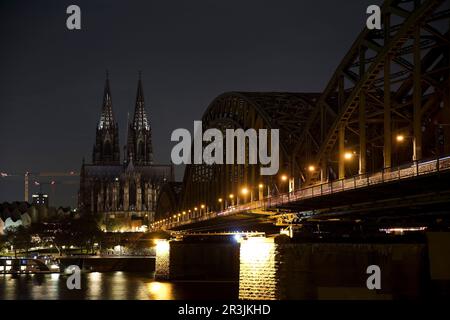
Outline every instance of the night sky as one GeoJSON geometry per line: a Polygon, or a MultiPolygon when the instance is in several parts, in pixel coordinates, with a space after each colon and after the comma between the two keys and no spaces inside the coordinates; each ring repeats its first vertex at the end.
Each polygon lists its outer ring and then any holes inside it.
{"type": "MultiPolygon", "coordinates": [[[[106,69],[109,69],[114,113],[119,124],[121,149],[125,142],[127,113],[133,114],[138,76],[138,71],[142,69],[145,100],[153,132],[153,143],[156,162],[170,163],[171,133],[175,128],[188,128],[192,133],[193,121],[201,118],[203,112],[215,96],[227,91],[272,91],[315,92],[322,91],[342,58],[365,25],[367,5],[381,3],[376,0],[265,1],[259,0],[126,1],[60,0],[46,1],[0,0],[0,171],[19,176],[0,178],[0,202],[23,200],[23,175],[25,171],[38,172],[79,171],[83,157],[90,163],[96,128],[100,113],[106,69]],[[66,28],[66,8],[73,3],[81,7],[82,30],[70,31],[66,28]]],[[[52,205],[76,205],[78,180],[55,179],[62,184],[56,186],[52,205]]],[[[183,167],[177,169],[177,178],[182,179],[183,167]]],[[[42,190],[53,195],[48,186],[44,185],[42,190]]],[[[37,192],[39,188],[33,187],[30,192],[37,192]]]]}

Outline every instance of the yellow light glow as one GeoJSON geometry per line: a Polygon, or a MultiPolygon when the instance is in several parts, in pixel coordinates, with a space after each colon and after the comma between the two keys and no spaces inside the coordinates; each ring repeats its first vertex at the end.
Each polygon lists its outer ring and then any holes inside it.
{"type": "Polygon", "coordinates": [[[261,189],[265,186],[261,183],[258,185],[259,189],[261,189]]]}
{"type": "Polygon", "coordinates": [[[398,142],[403,142],[405,140],[405,136],[400,134],[396,136],[397,143],[398,142]]]}
{"type": "Polygon", "coordinates": [[[222,203],[223,199],[221,198],[219,198],[218,201],[220,203],[222,203]]]}
{"type": "Polygon", "coordinates": [[[314,172],[316,169],[314,165],[310,165],[308,168],[308,169],[310,172],[314,172]]]}
{"type": "Polygon", "coordinates": [[[345,152],[344,155],[344,159],[347,160],[351,160],[353,157],[353,153],[349,152],[345,152]]]}
{"type": "Polygon", "coordinates": [[[234,197],[233,193],[232,195],[231,193],[229,196],[230,199],[233,199],[234,197]]]}
{"type": "Polygon", "coordinates": [[[241,192],[243,195],[247,195],[249,191],[247,187],[243,187],[245,188],[242,188],[241,192]]]}
{"type": "Polygon", "coordinates": [[[282,175],[281,178],[282,181],[287,181],[288,179],[287,175],[282,175]]]}
{"type": "Polygon", "coordinates": [[[165,254],[169,252],[170,248],[170,246],[169,241],[162,239],[155,239],[154,242],[156,245],[156,250],[157,254],[160,253],[161,253],[165,254]]]}
{"type": "Polygon", "coordinates": [[[202,203],[201,208],[204,209],[205,207],[204,203],[203,205],[202,203]]]}
{"type": "Polygon", "coordinates": [[[174,216],[173,214],[173,218],[176,218],[177,217],[176,213],[174,216]]]}
{"type": "Polygon", "coordinates": [[[199,209],[196,207],[194,207],[194,211],[197,211],[199,209]]]}
{"type": "Polygon", "coordinates": [[[148,291],[152,299],[159,300],[168,300],[173,299],[170,287],[171,286],[167,283],[156,282],[152,282],[147,285],[148,287],[148,291]]]}

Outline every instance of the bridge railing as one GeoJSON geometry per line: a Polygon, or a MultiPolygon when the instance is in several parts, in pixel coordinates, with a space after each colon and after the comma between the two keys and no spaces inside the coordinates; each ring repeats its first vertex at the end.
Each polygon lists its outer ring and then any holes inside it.
{"type": "Polygon", "coordinates": [[[355,189],[367,187],[373,185],[385,183],[393,181],[406,179],[418,176],[442,171],[450,169],[450,156],[448,157],[418,161],[396,167],[386,168],[381,171],[374,173],[357,175],[350,178],[332,181],[318,184],[298,189],[292,192],[267,199],[266,207],[270,207],[299,200],[322,196],[355,189]]]}
{"type": "Polygon", "coordinates": [[[437,172],[450,170],[450,156],[445,157],[418,161],[396,167],[386,168],[381,171],[374,173],[357,175],[350,178],[326,182],[298,189],[289,193],[284,193],[269,197],[263,199],[229,207],[219,212],[209,212],[197,217],[182,216],[171,221],[167,221],[163,226],[157,226],[168,228],[168,229],[187,224],[196,223],[218,217],[225,216],[261,209],[268,209],[289,203],[322,196],[339,193],[344,191],[353,190],[379,184],[406,179],[437,172]]]}

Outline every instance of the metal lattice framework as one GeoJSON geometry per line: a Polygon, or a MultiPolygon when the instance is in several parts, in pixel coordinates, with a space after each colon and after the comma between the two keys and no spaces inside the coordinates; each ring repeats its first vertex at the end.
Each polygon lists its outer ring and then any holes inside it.
{"type": "MultiPolygon", "coordinates": [[[[280,129],[280,174],[288,175],[297,188],[323,181],[384,170],[396,165],[437,155],[450,153],[450,89],[449,76],[450,64],[449,33],[450,19],[449,0],[386,0],[382,8],[383,25],[382,30],[363,30],[339,65],[322,94],[288,93],[252,93],[232,92],[221,95],[210,104],[203,117],[203,129],[216,128],[223,130],[229,128],[280,129]],[[348,152],[353,161],[348,161],[343,157],[348,152]]],[[[220,209],[219,199],[226,201],[229,194],[237,194],[242,185],[253,187],[261,183],[273,190],[280,189],[278,176],[268,177],[259,176],[259,165],[188,165],[185,172],[182,195],[178,207],[179,212],[192,210],[204,203],[207,211],[220,209]]],[[[194,217],[202,214],[200,210],[192,213],[194,217]]]]}
{"type": "MultiPolygon", "coordinates": [[[[301,133],[301,128],[306,122],[319,95],[311,93],[266,93],[233,92],[223,94],[215,99],[210,105],[203,116],[203,130],[214,128],[221,130],[241,128],[245,130],[249,128],[257,129],[280,129],[280,170],[286,172],[293,169],[289,166],[290,152],[294,147],[301,133]]],[[[268,177],[260,176],[260,166],[247,164],[243,165],[190,165],[186,168],[184,180],[183,197],[181,209],[189,210],[204,203],[213,208],[220,206],[218,202],[219,197],[227,202],[227,196],[231,194],[238,196],[238,189],[244,185],[249,186],[256,186],[260,183],[267,185],[272,185],[276,182],[274,177],[268,177]]]]}
{"type": "MultiPolygon", "coordinates": [[[[352,166],[359,167],[359,174],[391,167],[393,163],[393,154],[397,163],[410,159],[418,160],[431,155],[440,148],[430,141],[436,133],[436,125],[443,124],[442,120],[448,123],[450,118],[448,71],[449,67],[449,16],[448,1],[439,0],[415,1],[385,1],[382,9],[383,23],[383,30],[364,30],[358,37],[332,77],[317,104],[301,135],[294,153],[305,169],[308,159],[301,158],[310,154],[314,159],[313,165],[319,169],[307,176],[306,182],[310,183],[329,178],[330,172],[335,172],[338,178],[344,178],[352,167],[346,169],[343,156],[346,151],[355,152],[359,157],[359,162],[352,166]],[[397,134],[411,139],[412,150],[392,146],[397,134]]],[[[450,138],[448,127],[444,131],[448,142],[450,138]]],[[[447,152],[450,143],[445,143],[447,152]]]]}

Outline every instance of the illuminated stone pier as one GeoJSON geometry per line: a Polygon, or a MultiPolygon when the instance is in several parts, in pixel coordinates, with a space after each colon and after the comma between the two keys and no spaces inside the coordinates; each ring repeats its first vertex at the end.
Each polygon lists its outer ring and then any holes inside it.
{"type": "Polygon", "coordinates": [[[169,279],[170,273],[170,244],[169,240],[165,240],[161,239],[162,240],[156,240],[156,249],[155,272],[155,279],[159,279],[163,280],[165,279],[169,279]]]}
{"type": "Polygon", "coordinates": [[[425,250],[426,246],[421,244],[317,243],[299,243],[293,242],[287,237],[281,236],[276,238],[250,238],[241,242],[240,259],[240,272],[239,295],[240,299],[334,299],[375,299],[414,298],[419,296],[423,291],[424,276],[427,267],[425,250]],[[369,265],[378,265],[381,269],[381,290],[368,290],[366,283],[369,276],[366,272],[369,265]]]}
{"type": "Polygon", "coordinates": [[[239,244],[234,240],[215,237],[206,239],[192,238],[186,238],[181,241],[173,240],[169,241],[165,240],[158,240],[156,246],[156,258],[155,277],[159,279],[184,280],[215,280],[238,281],[239,275],[239,244]]]}
{"type": "Polygon", "coordinates": [[[251,237],[239,239],[232,237],[189,237],[179,241],[162,240],[157,242],[156,253],[156,278],[176,280],[222,280],[239,282],[239,299],[247,300],[262,299],[268,300],[289,299],[325,300],[330,299],[411,299],[426,296],[431,285],[447,290],[450,276],[447,268],[442,266],[442,257],[446,256],[446,266],[450,265],[449,242],[448,233],[429,234],[428,240],[404,243],[389,243],[301,242],[282,235],[270,238],[262,237],[251,237]],[[369,276],[366,269],[372,265],[380,266],[381,274],[381,289],[371,290],[367,288],[367,280],[369,276]]]}

